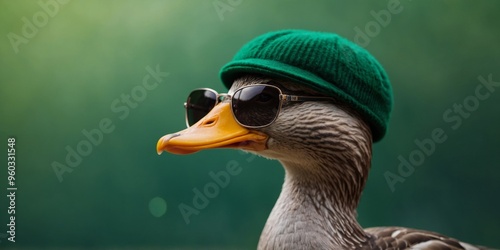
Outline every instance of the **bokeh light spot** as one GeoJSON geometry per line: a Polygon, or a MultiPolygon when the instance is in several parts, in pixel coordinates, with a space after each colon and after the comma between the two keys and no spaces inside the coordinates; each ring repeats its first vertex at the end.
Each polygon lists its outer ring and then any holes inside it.
{"type": "Polygon", "coordinates": [[[160,217],[164,215],[166,213],[167,209],[167,204],[165,200],[163,198],[159,197],[155,197],[149,201],[149,209],[152,215],[156,217],[160,217]]]}

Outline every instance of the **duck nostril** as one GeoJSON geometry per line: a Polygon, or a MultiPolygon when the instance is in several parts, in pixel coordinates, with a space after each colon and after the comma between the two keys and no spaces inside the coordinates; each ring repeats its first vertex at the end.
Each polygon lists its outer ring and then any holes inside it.
{"type": "Polygon", "coordinates": [[[211,126],[215,124],[218,118],[216,117],[212,117],[210,118],[209,118],[203,121],[202,124],[204,126],[211,126]]]}

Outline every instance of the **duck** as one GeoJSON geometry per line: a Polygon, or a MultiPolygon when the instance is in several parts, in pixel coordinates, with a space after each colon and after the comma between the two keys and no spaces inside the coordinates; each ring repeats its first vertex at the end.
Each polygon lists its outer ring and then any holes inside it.
{"type": "Polygon", "coordinates": [[[393,104],[392,88],[386,72],[379,62],[365,49],[336,33],[305,30],[280,30],[264,33],[249,41],[238,51],[232,60],[222,67],[219,74],[224,85],[229,89],[227,94],[220,94],[211,89],[198,89],[191,92],[185,105],[188,128],[162,136],[158,141],[156,149],[158,153],[190,154],[202,150],[218,148],[232,148],[247,151],[280,162],[286,172],[281,192],[268,218],[258,242],[257,249],[461,249],[474,250],[487,248],[470,244],[433,232],[417,229],[398,227],[377,227],[364,229],[357,220],[357,208],[371,167],[372,145],[385,136],[393,104]]]}

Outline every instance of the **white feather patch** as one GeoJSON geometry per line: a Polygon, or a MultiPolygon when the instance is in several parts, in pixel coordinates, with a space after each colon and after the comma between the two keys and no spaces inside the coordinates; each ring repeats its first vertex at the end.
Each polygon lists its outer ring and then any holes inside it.
{"type": "Polygon", "coordinates": [[[395,231],[391,234],[392,239],[393,238],[396,238],[398,234],[399,235],[401,232],[401,230],[397,230],[395,231]]]}

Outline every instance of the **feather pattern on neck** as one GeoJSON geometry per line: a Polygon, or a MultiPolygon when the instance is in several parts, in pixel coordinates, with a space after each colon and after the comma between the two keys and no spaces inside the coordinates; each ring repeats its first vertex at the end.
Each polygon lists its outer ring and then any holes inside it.
{"type": "MultiPolygon", "coordinates": [[[[367,178],[371,160],[371,134],[368,126],[347,108],[328,102],[285,103],[277,120],[269,127],[261,129],[269,135],[268,150],[258,153],[263,156],[279,160],[285,168],[285,180],[281,194],[267,221],[259,242],[259,249],[343,249],[347,246],[353,249],[365,245],[370,238],[363,230],[356,220],[356,208],[367,178]]],[[[307,90],[293,84],[274,83],[286,93],[299,94],[308,94],[307,90]]],[[[253,84],[252,79],[244,79],[244,84],[253,84]]],[[[244,85],[235,83],[235,89],[244,85]]]]}

